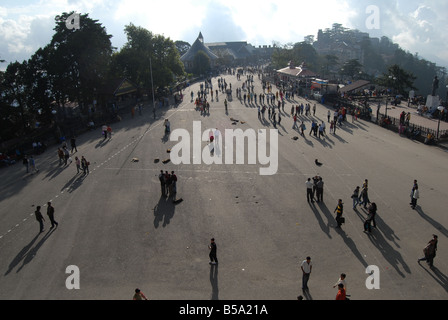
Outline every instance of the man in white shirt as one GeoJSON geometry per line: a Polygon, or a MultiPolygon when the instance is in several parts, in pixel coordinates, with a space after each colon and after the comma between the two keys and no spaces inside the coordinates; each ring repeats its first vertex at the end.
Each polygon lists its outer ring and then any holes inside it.
{"type": "Polygon", "coordinates": [[[335,288],[341,283],[342,283],[345,289],[345,290],[347,294],[347,283],[345,279],[346,278],[346,274],[342,273],[340,276],[340,277],[336,283],[334,284],[333,288],[335,288]]]}
{"type": "Polygon", "coordinates": [[[302,263],[301,266],[302,274],[303,272],[302,279],[302,290],[307,290],[309,289],[307,285],[312,269],[311,257],[310,259],[309,255],[302,263]]]}
{"type": "Polygon", "coordinates": [[[314,203],[313,196],[313,187],[314,183],[312,182],[310,178],[308,178],[308,179],[305,184],[306,184],[307,192],[307,201],[313,203],[314,203]]]}

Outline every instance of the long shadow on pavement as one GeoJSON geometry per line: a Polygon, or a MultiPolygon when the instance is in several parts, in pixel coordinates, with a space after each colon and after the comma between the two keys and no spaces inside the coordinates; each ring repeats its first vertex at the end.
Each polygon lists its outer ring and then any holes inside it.
{"type": "Polygon", "coordinates": [[[171,219],[173,218],[175,210],[175,205],[172,201],[170,197],[169,198],[165,198],[165,197],[161,195],[159,201],[154,208],[154,228],[158,228],[161,221],[163,221],[162,227],[163,226],[164,228],[168,224],[169,224],[171,219]]]}
{"type": "Polygon", "coordinates": [[[37,244],[33,247],[34,243],[36,242],[39,237],[40,233],[35,236],[16,256],[9,265],[8,269],[5,273],[5,276],[9,274],[20,262],[22,262],[21,266],[17,269],[16,273],[17,273],[36,256],[37,252],[43,244],[50,236],[54,232],[57,227],[55,228],[51,228],[37,244]]]}

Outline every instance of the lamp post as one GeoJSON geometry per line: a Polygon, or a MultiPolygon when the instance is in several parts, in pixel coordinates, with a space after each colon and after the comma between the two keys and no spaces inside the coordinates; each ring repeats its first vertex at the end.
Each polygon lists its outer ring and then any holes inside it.
{"type": "Polygon", "coordinates": [[[442,113],[442,112],[444,108],[443,106],[438,106],[437,108],[439,112],[439,117],[438,121],[437,134],[436,138],[438,141],[439,137],[439,132],[440,124],[442,113]]]}

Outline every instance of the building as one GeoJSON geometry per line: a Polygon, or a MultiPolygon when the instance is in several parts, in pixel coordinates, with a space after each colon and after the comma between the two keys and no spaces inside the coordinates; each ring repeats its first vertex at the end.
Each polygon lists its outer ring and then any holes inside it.
{"type": "Polygon", "coordinates": [[[184,63],[185,69],[187,72],[191,72],[193,69],[194,64],[194,59],[196,55],[199,51],[203,51],[210,59],[210,64],[211,68],[214,68],[218,59],[218,56],[211,51],[204,43],[204,39],[201,32],[200,32],[197,39],[185,54],[181,56],[180,60],[184,63]]]}

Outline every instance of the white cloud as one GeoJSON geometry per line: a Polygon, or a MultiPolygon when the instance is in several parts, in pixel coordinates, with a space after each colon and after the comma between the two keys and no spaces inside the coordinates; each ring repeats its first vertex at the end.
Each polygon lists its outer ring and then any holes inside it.
{"type": "Polygon", "coordinates": [[[75,11],[81,13],[88,13],[91,18],[98,19],[112,36],[113,45],[120,48],[125,42],[124,26],[130,23],[143,27],[157,34],[161,34],[174,40],[183,40],[192,43],[201,30],[206,42],[229,41],[240,41],[245,40],[254,45],[270,44],[274,41],[282,44],[300,42],[307,35],[317,35],[318,29],[331,28],[333,23],[341,23],[344,27],[355,28],[377,37],[386,36],[400,44],[402,48],[411,52],[418,52],[422,56],[433,56],[448,67],[448,35],[445,31],[448,18],[448,1],[436,0],[342,0],[299,1],[281,0],[272,1],[240,0],[172,0],[168,1],[126,0],[30,0],[17,4],[11,0],[5,0],[0,7],[0,57],[9,61],[24,59],[39,47],[47,44],[53,35],[54,16],[63,12],[75,11]],[[373,4],[380,8],[381,26],[380,30],[366,30],[365,22],[368,16],[366,7],[373,4]]]}

